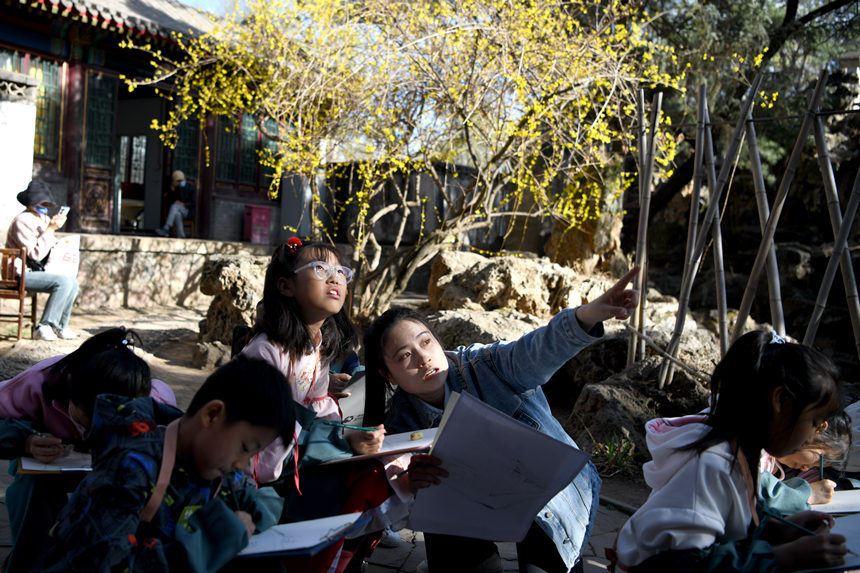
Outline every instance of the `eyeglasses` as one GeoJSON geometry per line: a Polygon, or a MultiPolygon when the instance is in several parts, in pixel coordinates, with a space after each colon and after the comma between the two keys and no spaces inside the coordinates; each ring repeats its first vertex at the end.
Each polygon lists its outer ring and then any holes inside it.
{"type": "Polygon", "coordinates": [[[312,261],[294,270],[295,274],[306,268],[312,268],[317,279],[322,280],[327,280],[332,277],[333,273],[336,273],[338,280],[342,279],[347,285],[352,279],[354,274],[352,269],[344,266],[338,265],[333,266],[323,261],[312,261]]]}

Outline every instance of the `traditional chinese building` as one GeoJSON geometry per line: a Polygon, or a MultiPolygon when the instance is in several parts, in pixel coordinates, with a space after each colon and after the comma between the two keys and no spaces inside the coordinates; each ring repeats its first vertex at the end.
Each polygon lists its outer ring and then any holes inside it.
{"type": "MultiPolygon", "coordinates": [[[[281,208],[292,214],[302,211],[302,184],[286,191],[284,200],[267,200],[268,174],[257,162],[258,150],[267,144],[250,117],[240,117],[239,126],[228,130],[213,117],[204,126],[190,121],[180,125],[178,143],[173,151],[164,146],[150,126],[153,120],[166,118],[168,102],[155,93],[155,87],[128,90],[122,77],[146,77],[152,74],[147,54],[119,46],[125,37],[167,51],[175,49],[172,33],[195,34],[212,29],[211,15],[171,0],[0,0],[0,133],[1,145],[19,150],[32,139],[32,175],[26,173],[9,189],[3,188],[4,212],[30,178],[50,182],[58,200],[72,207],[66,230],[90,233],[147,233],[161,225],[172,171],[180,169],[198,189],[196,217],[186,222],[196,238],[276,242],[281,226],[281,208]],[[35,125],[28,130],[19,106],[1,107],[4,99],[35,105],[35,125]],[[209,162],[204,151],[204,137],[210,146],[209,162]]],[[[11,168],[23,168],[19,160],[11,168]]]]}

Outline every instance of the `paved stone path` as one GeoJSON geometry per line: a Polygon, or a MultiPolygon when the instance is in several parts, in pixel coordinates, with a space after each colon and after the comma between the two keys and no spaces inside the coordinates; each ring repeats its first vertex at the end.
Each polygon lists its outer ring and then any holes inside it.
{"type": "MultiPolygon", "coordinates": [[[[198,331],[198,323],[205,315],[205,309],[191,309],[175,307],[141,311],[123,309],[74,314],[69,326],[80,334],[79,340],[48,342],[25,339],[18,343],[12,338],[0,339],[0,380],[10,377],[22,369],[45,358],[74,350],[83,339],[105,328],[122,325],[137,331],[143,340],[142,356],[150,363],[154,377],[167,381],[175,391],[180,407],[185,407],[209,372],[189,367],[198,331]]],[[[424,542],[422,533],[401,529],[400,534],[403,541],[398,548],[378,548],[370,558],[366,573],[413,573],[424,558],[424,542]]],[[[611,505],[602,502],[588,549],[585,553],[585,572],[592,573],[605,570],[604,548],[612,545],[615,535],[628,515],[618,507],[626,508],[621,502],[611,505]]],[[[5,509],[5,492],[11,478],[5,470],[0,472],[0,517],[0,563],[7,556],[10,545],[8,515],[5,509]]],[[[505,571],[518,571],[514,543],[499,544],[505,571]]]]}

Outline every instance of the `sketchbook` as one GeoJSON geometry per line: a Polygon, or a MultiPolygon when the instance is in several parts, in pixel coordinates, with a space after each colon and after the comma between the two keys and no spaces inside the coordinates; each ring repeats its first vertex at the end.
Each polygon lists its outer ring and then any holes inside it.
{"type": "Polygon", "coordinates": [[[92,461],[90,453],[85,453],[73,451],[56,459],[50,463],[42,463],[30,457],[23,457],[19,458],[19,467],[18,469],[20,473],[51,473],[74,472],[88,472],[92,470],[92,461]]]}
{"type": "Polygon", "coordinates": [[[425,532],[464,536],[497,541],[519,541],[523,539],[536,515],[546,503],[573,480],[589,459],[589,455],[517,421],[468,394],[452,393],[445,410],[430,453],[440,459],[449,476],[441,479],[441,483],[419,491],[409,519],[410,528],[425,532]]]}
{"type": "Polygon", "coordinates": [[[362,518],[360,513],[352,513],[311,520],[277,525],[251,537],[248,544],[237,556],[242,557],[263,557],[293,555],[313,555],[345,536],[352,530],[362,526],[369,521],[369,517],[362,518]]]}
{"type": "Polygon", "coordinates": [[[373,454],[356,455],[352,457],[324,462],[322,465],[342,463],[374,458],[396,457],[406,453],[417,453],[421,451],[427,451],[431,445],[437,433],[437,428],[430,428],[416,432],[409,432],[389,435],[385,435],[381,449],[377,452],[373,454]]]}
{"type": "MultiPolygon", "coordinates": [[[[834,527],[831,529],[831,533],[842,534],[846,539],[846,547],[855,554],[849,553],[845,555],[845,564],[837,567],[809,570],[819,572],[829,571],[831,572],[860,571],[860,514],[853,514],[836,518],[834,527]]],[[[804,571],[798,573],[808,573],[804,571]]]]}
{"type": "Polygon", "coordinates": [[[825,504],[814,504],[809,507],[814,510],[830,513],[855,513],[860,512],[860,488],[853,490],[843,490],[835,491],[833,500],[829,503],[825,504]]]}

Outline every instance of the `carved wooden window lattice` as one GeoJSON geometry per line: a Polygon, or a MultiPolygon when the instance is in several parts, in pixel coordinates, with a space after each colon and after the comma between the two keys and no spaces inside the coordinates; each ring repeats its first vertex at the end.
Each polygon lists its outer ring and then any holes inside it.
{"type": "Polygon", "coordinates": [[[97,72],[91,72],[88,78],[87,101],[86,140],[85,162],[89,165],[110,168],[112,167],[114,140],[114,120],[116,104],[116,79],[97,72]]]}

